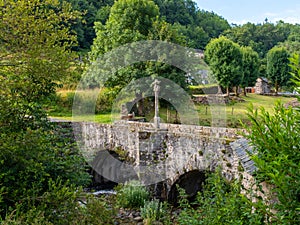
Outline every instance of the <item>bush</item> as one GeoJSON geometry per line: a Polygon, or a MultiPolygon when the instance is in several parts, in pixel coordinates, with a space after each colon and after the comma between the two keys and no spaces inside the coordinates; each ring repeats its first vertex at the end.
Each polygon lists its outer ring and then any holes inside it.
{"type": "Polygon", "coordinates": [[[119,90],[118,88],[103,88],[100,92],[98,98],[97,97],[96,109],[96,113],[106,113],[111,112],[114,101],[115,100],[119,90]]]}
{"type": "Polygon", "coordinates": [[[77,223],[72,224],[72,225],[76,225],[76,224],[80,225],[84,224],[89,225],[107,225],[114,224],[114,220],[115,210],[112,206],[107,203],[107,199],[103,198],[105,197],[99,198],[92,195],[88,195],[90,196],[87,196],[87,203],[85,207],[81,207],[80,213],[81,211],[82,215],[78,218],[77,223]]]}
{"type": "Polygon", "coordinates": [[[142,186],[141,185],[138,181],[132,181],[130,182],[125,184],[125,185],[117,187],[117,205],[124,208],[138,208],[143,207],[146,200],[148,200],[150,195],[146,188],[142,186]]]}
{"type": "Polygon", "coordinates": [[[78,200],[83,194],[81,190],[77,190],[73,187],[69,187],[60,181],[54,182],[49,180],[49,186],[48,191],[38,198],[39,204],[26,211],[22,208],[22,204],[18,205],[15,210],[6,216],[5,220],[1,221],[0,219],[1,224],[6,225],[21,225],[25,224],[42,225],[106,225],[113,224],[113,220],[115,211],[106,203],[106,199],[102,198],[98,198],[92,195],[85,196],[87,200],[86,205],[80,207],[78,200]]]}
{"type": "Polygon", "coordinates": [[[2,203],[0,200],[0,208],[5,210],[1,214],[3,216],[8,213],[9,206],[15,208],[18,204],[22,204],[22,208],[25,212],[33,207],[41,204],[38,200],[45,192],[49,191],[49,180],[55,181],[59,179],[65,182],[69,179],[69,184],[79,186],[88,184],[90,180],[85,161],[73,144],[64,136],[62,136],[52,129],[47,130],[43,129],[34,130],[28,129],[25,131],[20,131],[16,133],[0,133],[0,183],[2,187],[2,203]]]}
{"type": "Polygon", "coordinates": [[[248,135],[245,135],[250,141],[256,151],[252,158],[258,169],[256,174],[257,182],[265,182],[273,188],[267,193],[261,190],[268,199],[271,199],[268,206],[275,212],[271,220],[277,224],[298,224],[300,220],[300,172],[299,168],[300,158],[300,111],[294,110],[290,108],[286,109],[282,104],[277,104],[274,109],[273,116],[262,108],[259,112],[250,107],[248,112],[248,116],[252,123],[251,127],[244,126],[248,131],[248,135]]]}
{"type": "Polygon", "coordinates": [[[147,225],[151,225],[156,221],[160,221],[165,222],[162,224],[165,224],[170,223],[170,219],[167,216],[167,210],[165,209],[165,205],[157,200],[153,200],[151,201],[147,201],[145,202],[143,207],[141,207],[141,216],[144,220],[144,224],[147,225]]]}
{"type": "Polygon", "coordinates": [[[18,211],[20,210],[15,210],[6,216],[5,220],[1,220],[1,217],[0,220],[0,224],[3,225],[22,225],[26,224],[35,225],[54,225],[54,224],[48,221],[43,212],[34,208],[26,212],[18,211]]]}
{"type": "Polygon", "coordinates": [[[106,113],[111,112],[113,103],[116,97],[118,92],[118,88],[102,88],[101,90],[97,89],[89,90],[85,90],[74,92],[76,91],[65,91],[59,92],[49,98],[45,105],[47,112],[54,116],[59,116],[72,113],[73,103],[75,95],[76,93],[76,104],[79,106],[75,108],[80,109],[79,113],[88,114],[93,114],[106,113]],[[96,102],[93,100],[96,99],[96,102]]]}
{"type": "Polygon", "coordinates": [[[213,94],[217,94],[219,89],[218,90],[218,85],[213,85],[207,86],[209,85],[204,86],[206,85],[199,85],[197,86],[189,86],[189,91],[192,95],[196,95],[213,94]]]}
{"type": "Polygon", "coordinates": [[[6,224],[48,224],[71,224],[70,221],[77,215],[76,210],[78,206],[77,198],[80,191],[77,191],[75,187],[66,183],[65,183],[60,180],[54,181],[50,179],[48,182],[48,186],[47,191],[40,196],[28,196],[27,201],[31,202],[29,204],[23,200],[17,203],[14,210],[10,212],[8,210],[4,221],[1,223],[6,224]]]}
{"type": "Polygon", "coordinates": [[[210,175],[207,179],[207,184],[205,185],[203,193],[198,193],[196,204],[198,207],[194,207],[188,202],[183,194],[183,190],[179,191],[181,195],[181,200],[179,201],[182,211],[179,216],[178,220],[180,224],[193,225],[198,225],[203,224],[207,225],[224,224],[241,224],[258,225],[262,224],[265,218],[266,208],[259,199],[255,204],[249,200],[245,195],[241,194],[242,188],[240,182],[236,181],[230,183],[223,178],[219,170],[215,173],[210,175]]]}

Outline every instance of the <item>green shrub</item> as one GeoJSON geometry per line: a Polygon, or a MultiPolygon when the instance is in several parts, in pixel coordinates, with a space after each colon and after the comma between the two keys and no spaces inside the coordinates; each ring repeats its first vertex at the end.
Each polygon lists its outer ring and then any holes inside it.
{"type": "Polygon", "coordinates": [[[1,217],[0,220],[0,224],[3,225],[23,225],[27,224],[34,225],[54,225],[54,224],[48,221],[43,212],[34,208],[33,209],[26,211],[28,212],[23,212],[18,210],[14,210],[14,211],[7,215],[5,219],[1,221],[1,217]]]}
{"type": "Polygon", "coordinates": [[[300,111],[289,108],[288,110],[281,104],[277,104],[274,109],[274,114],[272,115],[263,108],[259,111],[249,107],[248,116],[252,123],[251,127],[244,126],[248,131],[248,135],[244,135],[250,140],[250,142],[256,151],[251,157],[258,169],[256,173],[256,178],[258,183],[265,182],[273,188],[266,192],[262,191],[265,196],[272,200],[268,206],[275,213],[272,216],[272,221],[277,224],[299,224],[300,218],[300,171],[299,167],[300,157],[300,111]]]}
{"type": "Polygon", "coordinates": [[[75,92],[71,92],[66,95],[66,97],[62,98],[62,102],[58,102],[57,104],[61,106],[66,107],[72,111],[74,95],[76,98],[76,108],[80,110],[78,111],[81,113],[87,114],[102,113],[106,113],[111,111],[113,103],[115,99],[118,92],[118,89],[114,88],[102,88],[101,90],[97,89],[87,90],[77,91],[75,96],[75,92]]]}
{"type": "Polygon", "coordinates": [[[50,179],[48,182],[48,187],[46,192],[39,196],[27,196],[27,198],[17,203],[12,211],[8,210],[5,218],[3,224],[45,224],[73,224],[69,222],[77,215],[76,211],[78,206],[77,198],[80,192],[73,186],[63,182],[60,180],[54,181],[50,179]]]}
{"type": "Polygon", "coordinates": [[[117,203],[120,207],[127,208],[138,208],[143,207],[146,200],[148,200],[150,195],[146,188],[142,186],[141,185],[138,181],[132,181],[128,183],[127,183],[122,186],[117,187],[117,203]]]}
{"type": "Polygon", "coordinates": [[[39,204],[26,211],[23,208],[22,204],[18,205],[15,210],[8,214],[2,222],[0,218],[1,225],[21,225],[25,224],[42,225],[106,225],[113,224],[113,220],[115,213],[114,209],[109,205],[107,203],[105,198],[98,198],[92,195],[84,196],[86,199],[86,205],[83,206],[79,205],[78,199],[82,197],[83,193],[75,188],[64,184],[60,181],[54,182],[49,180],[49,186],[48,191],[38,198],[39,204]]]}
{"type": "Polygon", "coordinates": [[[144,220],[144,224],[147,225],[151,225],[154,223],[152,222],[158,221],[165,222],[162,224],[166,224],[171,221],[170,220],[167,216],[167,210],[165,209],[165,205],[157,200],[153,200],[151,201],[147,201],[145,202],[143,207],[141,207],[141,216],[144,220]]]}
{"type": "Polygon", "coordinates": [[[74,98],[76,95],[76,108],[79,109],[79,112],[85,114],[92,114],[97,113],[95,114],[111,112],[112,106],[118,92],[118,88],[102,88],[101,90],[97,89],[84,90],[80,90],[76,92],[74,91],[63,91],[59,92],[54,95],[46,102],[45,107],[50,115],[59,116],[72,113],[74,98]]]}
{"type": "Polygon", "coordinates": [[[101,197],[99,198],[92,195],[88,195],[90,196],[87,196],[87,202],[85,207],[81,207],[80,210],[81,216],[78,218],[77,223],[72,224],[72,225],[76,225],[76,224],[80,225],[84,224],[89,225],[107,225],[114,224],[114,217],[116,213],[115,209],[110,205],[108,203],[106,198],[105,197],[101,197]]]}
{"type": "MultiPolygon", "coordinates": [[[[258,225],[263,224],[266,214],[266,206],[259,200],[255,203],[249,200],[245,195],[241,194],[242,187],[240,182],[236,181],[230,183],[223,178],[219,170],[216,173],[209,175],[203,193],[198,193],[197,199],[196,203],[197,207],[193,207],[186,199],[184,195],[179,203],[182,210],[178,218],[179,224],[194,225],[203,224],[207,225],[224,224],[241,224],[258,225]]],[[[249,192],[248,194],[253,194],[249,192]]]]}
{"type": "Polygon", "coordinates": [[[104,113],[111,112],[114,101],[115,100],[118,93],[119,88],[102,88],[97,99],[96,106],[96,110],[95,108],[96,113],[104,113]]]}
{"type": "Polygon", "coordinates": [[[38,200],[45,192],[49,191],[49,185],[48,181],[60,179],[65,181],[69,180],[69,184],[79,186],[88,184],[90,177],[87,171],[87,167],[83,157],[79,155],[79,150],[75,148],[74,144],[70,143],[68,138],[59,134],[54,129],[46,130],[41,129],[35,130],[28,129],[28,130],[15,133],[0,133],[0,183],[2,187],[2,201],[0,201],[0,208],[3,209],[2,216],[8,213],[9,206],[15,209],[17,204],[22,204],[22,210],[27,211],[33,207],[41,204],[38,200]]]}
{"type": "Polygon", "coordinates": [[[213,94],[217,94],[218,92],[218,85],[199,85],[197,86],[189,86],[189,91],[192,95],[196,95],[213,94]]]}

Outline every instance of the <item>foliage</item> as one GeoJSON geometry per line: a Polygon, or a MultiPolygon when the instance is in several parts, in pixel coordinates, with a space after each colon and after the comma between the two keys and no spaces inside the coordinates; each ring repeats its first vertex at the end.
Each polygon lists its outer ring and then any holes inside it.
{"type": "Polygon", "coordinates": [[[166,205],[161,202],[160,203],[159,200],[154,200],[145,202],[143,207],[141,207],[141,216],[144,220],[144,224],[147,225],[151,225],[156,221],[163,221],[165,225],[166,224],[169,222],[169,218],[166,218],[167,211],[166,210],[166,205]]]}
{"type": "MultiPolygon", "coordinates": [[[[183,43],[184,39],[172,25],[159,18],[159,8],[155,5],[153,1],[123,0],[115,2],[110,12],[109,18],[105,25],[97,22],[95,25],[97,36],[94,41],[90,55],[92,60],[92,64],[84,75],[84,86],[90,88],[103,86],[120,90],[130,84],[134,83],[133,81],[146,77],[152,77],[147,81],[149,82],[134,86],[132,90],[136,93],[132,100],[139,98],[143,98],[145,87],[149,87],[155,77],[163,77],[173,81],[183,88],[187,88],[187,80],[184,72],[173,66],[164,63],[164,58],[159,58],[158,62],[155,61],[139,62],[113,72],[106,74],[105,67],[106,68],[113,68],[117,63],[113,60],[103,60],[100,64],[97,59],[107,55],[112,49],[122,46],[127,50],[122,51],[123,60],[132,59],[132,53],[135,49],[127,51],[128,46],[124,46],[125,44],[145,40],[155,40],[166,41],[176,43],[183,43]],[[95,73],[89,71],[93,68],[94,63],[98,63],[104,67],[102,68],[95,68],[103,71],[95,73]]],[[[168,53],[164,57],[172,57],[182,61],[186,59],[188,65],[187,54],[178,56],[174,51],[167,49],[168,53]]],[[[143,54],[148,57],[150,53],[157,56],[157,52],[161,53],[160,45],[153,49],[153,45],[148,47],[152,48],[151,52],[145,51],[138,52],[138,54],[143,54]]],[[[140,116],[144,116],[143,107],[142,100],[138,111],[140,116]]]]}
{"type": "Polygon", "coordinates": [[[197,13],[196,24],[201,27],[203,28],[203,29],[208,35],[210,39],[214,38],[218,38],[225,30],[230,29],[230,25],[229,25],[227,20],[213,12],[203,11],[205,10],[199,10],[197,13]]]}
{"type": "Polygon", "coordinates": [[[182,25],[186,25],[193,24],[193,21],[194,23],[196,17],[197,7],[195,2],[191,0],[154,0],[155,3],[159,6],[161,15],[165,18],[168,23],[173,24],[177,22],[181,24],[182,25]]]}
{"type": "Polygon", "coordinates": [[[73,220],[73,224],[77,224],[79,225],[83,224],[90,225],[105,225],[116,224],[114,223],[115,209],[109,204],[113,204],[103,197],[97,197],[90,195],[88,195],[86,205],[78,210],[80,214],[76,217],[73,220]]]}
{"type": "Polygon", "coordinates": [[[294,54],[290,59],[289,57],[290,62],[289,66],[290,66],[292,71],[291,72],[292,79],[291,80],[295,85],[295,86],[299,88],[300,86],[300,61],[299,54],[294,54]]]}
{"type": "Polygon", "coordinates": [[[1,217],[0,219],[1,225],[21,225],[25,224],[38,225],[53,225],[53,223],[49,222],[45,216],[43,212],[33,208],[33,209],[28,210],[26,213],[17,211],[17,210],[14,211],[8,215],[6,217],[4,220],[1,220],[1,217]]]}
{"type": "Polygon", "coordinates": [[[69,50],[76,43],[76,36],[72,34],[69,27],[71,22],[80,15],[76,12],[72,12],[70,4],[63,2],[61,5],[58,0],[54,0],[16,1],[11,0],[7,1],[0,1],[1,8],[0,17],[0,38],[1,42],[0,53],[0,98],[1,102],[0,111],[0,123],[1,127],[11,130],[19,130],[31,126],[45,117],[42,113],[41,105],[46,98],[53,93],[57,87],[63,81],[67,82],[68,79],[72,79],[74,74],[76,76],[76,67],[75,62],[72,62],[77,56],[69,50]]]}
{"type": "Polygon", "coordinates": [[[154,21],[159,14],[159,10],[157,6],[151,1],[141,0],[143,1],[129,0],[122,0],[114,3],[110,11],[109,18],[105,25],[104,25],[99,22],[95,22],[96,36],[92,46],[90,55],[93,60],[97,59],[98,56],[107,52],[114,48],[127,43],[144,39],[148,35],[154,21]]]}
{"type": "Polygon", "coordinates": [[[37,225],[53,225],[51,224],[60,225],[80,225],[84,224],[89,225],[100,225],[113,224],[113,220],[115,212],[108,204],[106,199],[102,198],[98,198],[91,195],[83,196],[87,198],[84,206],[80,205],[78,199],[82,198],[83,193],[81,191],[69,186],[63,185],[61,181],[55,182],[49,180],[49,190],[38,198],[39,204],[25,212],[21,209],[23,205],[18,205],[17,209],[7,215],[1,224],[6,225],[32,224],[37,225]]]}
{"type": "Polygon", "coordinates": [[[29,129],[18,133],[1,133],[0,140],[0,182],[3,189],[1,208],[8,210],[9,206],[15,207],[17,203],[21,203],[25,206],[31,207],[37,204],[38,199],[44,192],[48,190],[48,180],[56,180],[59,178],[76,185],[86,185],[90,180],[84,160],[79,154],[68,138],[66,134],[51,130],[31,130],[29,129]]]}
{"type": "Polygon", "coordinates": [[[95,114],[106,113],[111,112],[112,106],[118,92],[118,88],[104,88],[100,89],[84,90],[76,92],[73,91],[63,91],[59,92],[52,96],[46,104],[45,108],[51,116],[63,116],[67,115],[71,117],[74,98],[76,93],[76,100],[78,105],[80,105],[80,109],[83,114],[95,114]],[[97,96],[96,104],[90,96],[97,96]]]}
{"type": "Polygon", "coordinates": [[[36,203],[29,207],[25,203],[21,201],[16,205],[16,209],[8,214],[7,215],[4,221],[4,224],[68,224],[76,214],[76,207],[78,207],[78,204],[76,200],[79,192],[76,192],[75,186],[69,186],[67,183],[63,182],[59,179],[56,181],[49,179],[47,186],[47,191],[40,196],[31,196],[34,198],[28,200],[36,203]]]}
{"type": "Polygon", "coordinates": [[[267,70],[268,78],[271,80],[275,87],[275,92],[277,93],[279,89],[280,86],[283,86],[287,84],[290,78],[290,76],[289,71],[290,73],[289,64],[289,54],[285,48],[274,47],[268,52],[267,57],[267,70]]]}
{"type": "MultiPolygon", "coordinates": [[[[259,57],[257,53],[258,52],[253,51],[251,47],[243,47],[241,48],[242,52],[242,65],[243,77],[240,85],[245,88],[246,87],[254,86],[254,85],[259,74],[259,57]]],[[[244,89],[244,94],[246,94],[245,90],[244,89]]]]}
{"type": "Polygon", "coordinates": [[[161,17],[165,19],[169,23],[175,26],[178,31],[185,36],[186,43],[188,47],[199,49],[204,49],[207,44],[211,38],[217,38],[224,31],[231,28],[228,23],[224,18],[214,13],[198,9],[194,1],[190,0],[153,0],[159,6],[160,12],[161,17]]]}
{"type": "Polygon", "coordinates": [[[194,207],[187,201],[183,190],[180,190],[181,197],[180,204],[182,211],[179,216],[178,220],[179,224],[194,225],[203,224],[207,225],[220,224],[262,224],[264,220],[265,208],[259,200],[255,203],[253,202],[240,192],[243,190],[241,183],[238,181],[227,182],[222,176],[220,170],[208,176],[206,185],[205,185],[203,193],[198,193],[197,200],[195,203],[196,207],[194,207]]]}
{"type": "Polygon", "coordinates": [[[288,37],[291,31],[294,29],[291,24],[285,23],[280,21],[276,24],[266,22],[262,24],[254,24],[249,22],[245,24],[234,27],[224,32],[224,34],[226,37],[242,46],[248,46],[258,53],[261,58],[265,57],[268,51],[279,43],[285,41],[288,37]]]}
{"type": "Polygon", "coordinates": [[[184,36],[186,45],[191,48],[200,49],[204,49],[207,44],[209,40],[209,37],[202,27],[193,25],[187,25],[185,26],[178,23],[175,23],[173,26],[178,32],[184,36]]]}
{"type": "Polygon", "coordinates": [[[124,208],[138,208],[143,207],[145,203],[149,198],[150,197],[149,193],[145,187],[141,186],[141,184],[137,181],[132,181],[130,182],[125,184],[121,186],[117,187],[117,205],[124,208]]]}
{"type": "MultiPolygon", "coordinates": [[[[100,21],[105,23],[106,19],[105,11],[109,10],[114,1],[112,0],[104,0],[100,1],[94,0],[65,0],[68,2],[71,4],[73,9],[81,12],[82,18],[78,19],[72,23],[72,29],[76,32],[78,44],[75,48],[76,51],[84,51],[89,50],[94,38],[96,37],[94,27],[94,21],[100,21]]],[[[59,0],[63,2],[64,0],[59,0]]]]}
{"type": "MultiPolygon", "coordinates": [[[[251,142],[257,153],[252,157],[258,169],[256,176],[259,182],[264,181],[271,185],[272,187],[269,194],[271,199],[275,197],[277,200],[270,203],[269,207],[275,212],[273,220],[278,224],[297,224],[300,218],[299,213],[300,203],[299,199],[300,195],[300,174],[299,170],[300,154],[300,128],[299,124],[300,116],[299,111],[284,108],[282,104],[277,104],[272,115],[261,108],[260,113],[252,108],[249,109],[248,116],[252,123],[251,127],[247,126],[246,129],[251,132],[246,136],[251,142]]],[[[268,192],[264,194],[268,196],[268,192]]]]}
{"type": "Polygon", "coordinates": [[[207,46],[206,45],[205,57],[213,73],[220,85],[227,88],[227,93],[229,96],[229,90],[228,92],[229,87],[235,86],[239,85],[242,79],[242,75],[240,71],[242,63],[242,53],[239,46],[225,37],[221,37],[216,39],[211,40],[207,46]]]}

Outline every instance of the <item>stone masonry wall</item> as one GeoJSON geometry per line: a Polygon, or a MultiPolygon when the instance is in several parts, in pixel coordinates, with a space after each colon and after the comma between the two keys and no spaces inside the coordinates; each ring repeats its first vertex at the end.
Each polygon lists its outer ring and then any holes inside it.
{"type": "Polygon", "coordinates": [[[161,130],[154,130],[152,123],[128,122],[120,122],[113,125],[90,123],[74,123],[73,127],[75,131],[77,140],[82,146],[84,156],[89,160],[94,162],[100,168],[97,172],[101,174],[105,174],[111,177],[115,177],[120,180],[125,181],[133,177],[137,177],[146,184],[150,184],[157,183],[158,180],[164,181],[168,191],[180,176],[191,171],[197,170],[202,171],[214,171],[218,166],[222,167],[223,175],[230,180],[239,176],[249,177],[249,174],[243,169],[239,155],[235,152],[231,146],[234,142],[241,139],[241,136],[237,133],[242,131],[237,129],[213,127],[207,127],[188,125],[161,124],[161,130]],[[116,163],[116,165],[105,165],[105,158],[99,156],[96,163],[94,159],[101,150],[112,150],[125,157],[128,162],[126,165],[116,163]]]}

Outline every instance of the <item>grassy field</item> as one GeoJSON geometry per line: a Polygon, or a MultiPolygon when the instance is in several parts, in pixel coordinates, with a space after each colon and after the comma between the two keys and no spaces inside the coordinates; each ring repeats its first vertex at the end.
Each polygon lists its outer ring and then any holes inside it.
{"type": "MultiPolygon", "coordinates": [[[[230,127],[241,127],[240,121],[247,122],[247,110],[252,103],[254,109],[259,109],[263,107],[268,112],[272,113],[276,102],[282,102],[283,104],[293,100],[293,98],[280,96],[267,96],[252,94],[248,94],[246,97],[240,96],[246,101],[242,102],[238,102],[224,106],[219,106],[220,110],[223,114],[222,114],[220,119],[224,119],[224,113],[226,117],[226,125],[230,127]]],[[[210,120],[211,122],[212,116],[211,107],[203,105],[197,105],[197,109],[200,119],[200,124],[205,125],[210,125],[210,120]]],[[[219,115],[215,115],[216,120],[218,116],[219,115]]]]}
{"type": "MultiPolygon", "coordinates": [[[[265,96],[253,94],[249,94],[246,97],[240,96],[246,101],[242,102],[238,102],[224,106],[218,106],[218,110],[222,111],[219,114],[215,112],[216,108],[212,106],[200,105],[196,105],[196,109],[198,113],[200,122],[198,124],[203,125],[211,126],[212,116],[216,121],[220,120],[224,126],[226,120],[226,126],[231,127],[241,127],[240,121],[247,122],[247,108],[252,104],[255,109],[260,109],[258,108],[264,107],[268,112],[272,113],[274,105],[279,101],[283,103],[283,104],[293,100],[293,98],[280,96],[265,96]]],[[[118,119],[118,115],[112,115],[113,114],[109,113],[104,114],[76,116],[75,121],[93,121],[101,123],[110,123],[116,119],[118,119]]],[[[174,123],[176,120],[176,116],[174,111],[170,111],[166,109],[160,109],[160,117],[163,122],[169,122],[174,123]]],[[[50,117],[60,119],[68,120],[72,121],[73,119],[70,111],[64,114],[62,113],[58,114],[50,115],[50,117]]],[[[151,121],[154,115],[154,111],[146,116],[147,121],[151,121]]],[[[180,120],[180,115],[178,117],[180,120]]]]}

